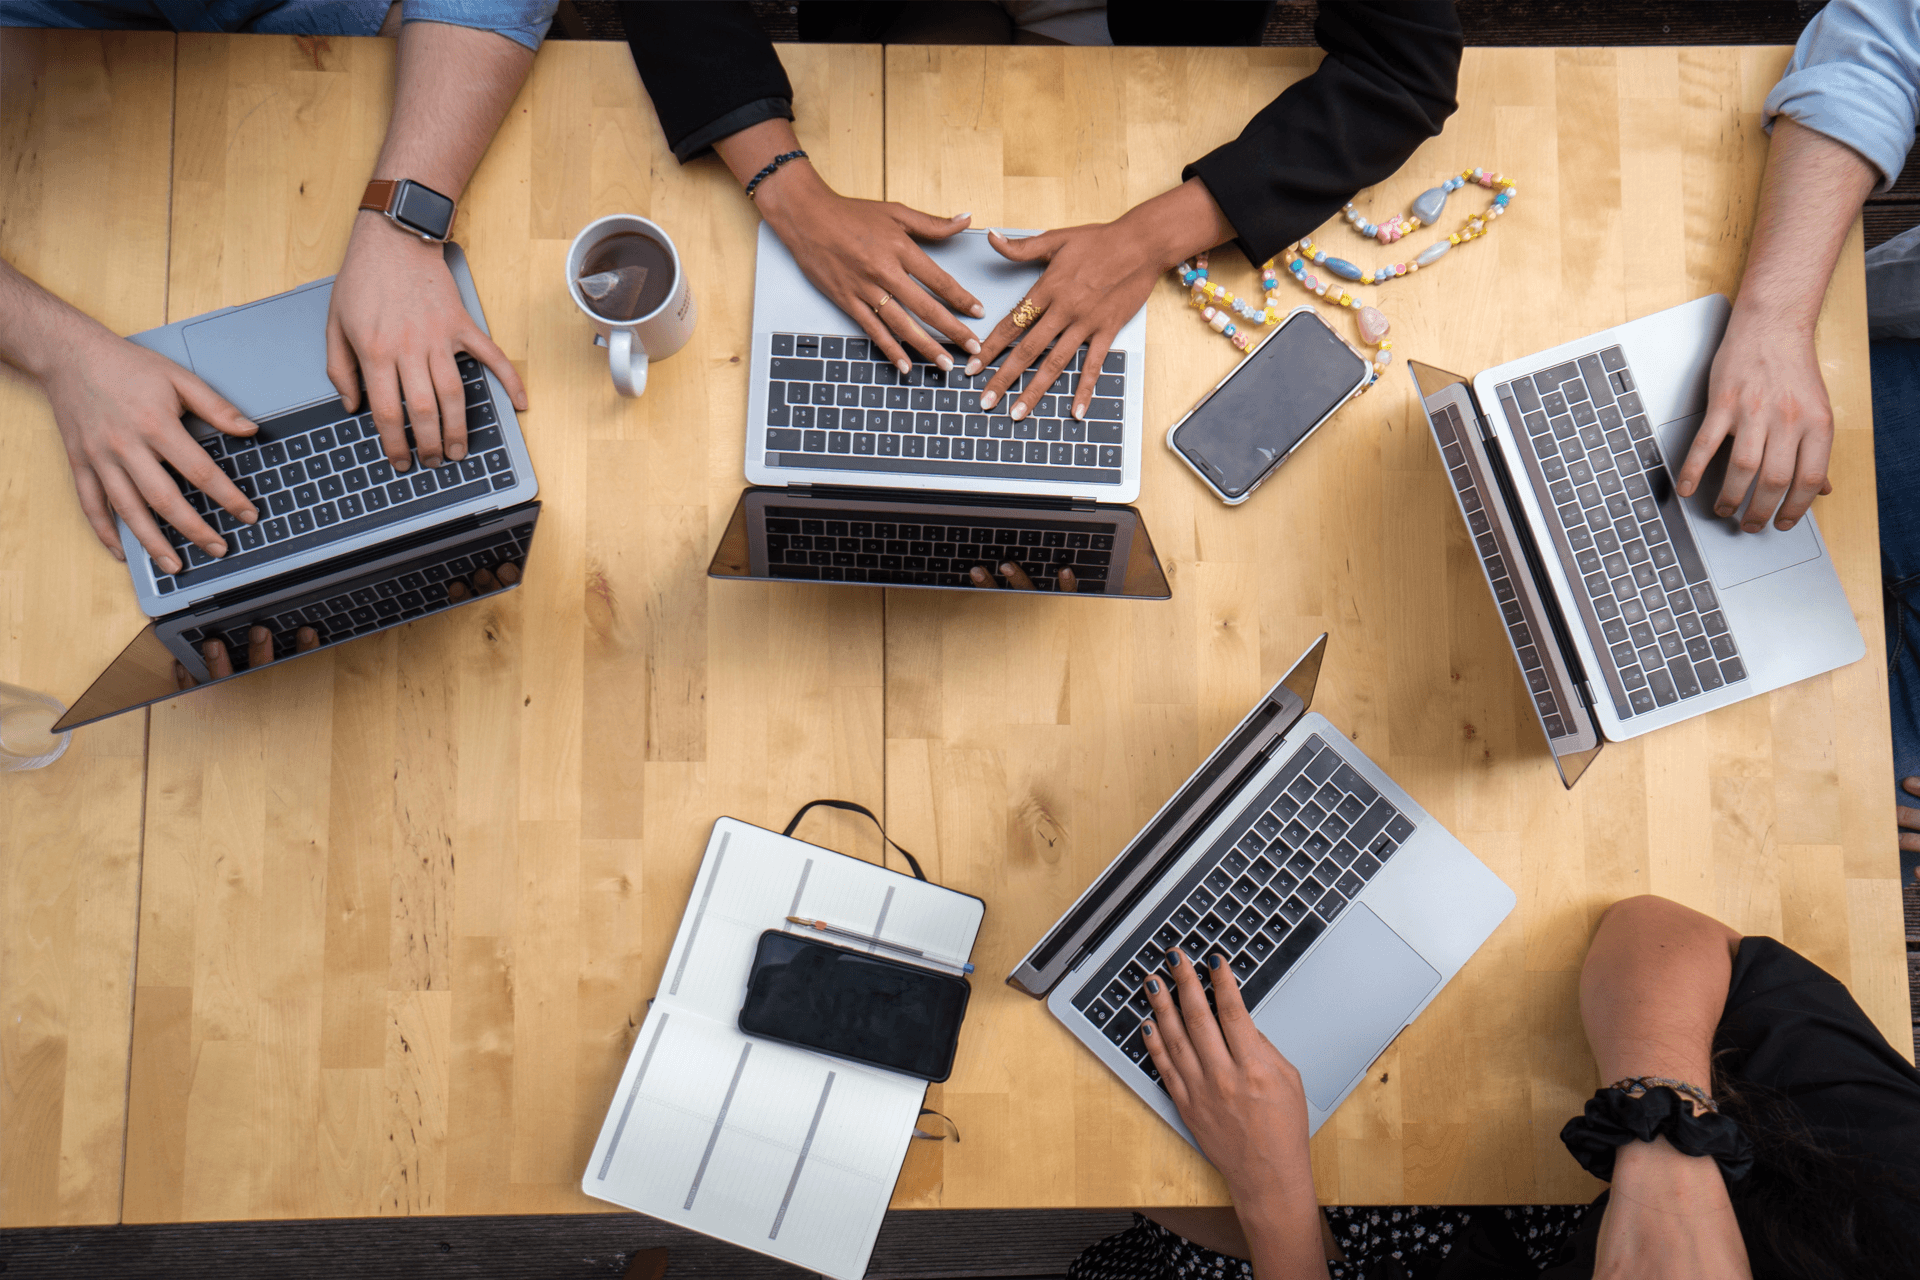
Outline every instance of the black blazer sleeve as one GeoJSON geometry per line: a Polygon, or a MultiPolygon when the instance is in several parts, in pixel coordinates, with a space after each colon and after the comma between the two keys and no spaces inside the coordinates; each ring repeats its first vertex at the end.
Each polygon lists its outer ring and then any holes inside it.
{"type": "Polygon", "coordinates": [[[772,45],[745,2],[649,0],[619,5],[632,55],[672,151],[682,163],[705,153],[716,140],[768,119],[792,119],[792,88],[772,45]]]}
{"type": "Polygon", "coordinates": [[[1236,231],[1236,242],[1252,263],[1263,263],[1334,215],[1359,191],[1391,175],[1454,111],[1463,32],[1452,3],[1421,0],[1368,4],[1322,1],[1316,22],[1316,37],[1326,56],[1316,72],[1289,87],[1251,121],[1238,137],[1185,168],[1183,178],[1200,177],[1236,231]]]}

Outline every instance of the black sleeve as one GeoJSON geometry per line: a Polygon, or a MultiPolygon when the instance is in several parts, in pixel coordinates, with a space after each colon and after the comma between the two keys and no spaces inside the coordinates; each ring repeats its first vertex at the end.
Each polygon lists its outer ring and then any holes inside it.
{"type": "Polygon", "coordinates": [[[1238,244],[1252,263],[1263,263],[1334,215],[1359,191],[1391,175],[1453,114],[1463,32],[1451,2],[1426,0],[1365,4],[1322,1],[1316,22],[1316,37],[1326,56],[1316,72],[1292,85],[1258,114],[1236,138],[1185,168],[1182,178],[1200,177],[1235,229],[1238,244]]]}
{"type": "Polygon", "coordinates": [[[705,153],[715,141],[766,119],[792,119],[792,88],[771,43],[746,2],[649,0],[619,5],[632,55],[672,151],[682,163],[705,153]]]}

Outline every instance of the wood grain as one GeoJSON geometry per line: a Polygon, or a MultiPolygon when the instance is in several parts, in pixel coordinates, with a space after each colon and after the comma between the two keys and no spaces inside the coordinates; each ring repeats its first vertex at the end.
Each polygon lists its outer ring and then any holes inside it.
{"type": "MultiPolygon", "coordinates": [[[[114,1222],[119,1212],[147,716],[136,713],[76,736],[60,762],[31,774],[0,774],[0,1009],[0,1225],[114,1222]]],[[[166,303],[167,196],[174,40],[170,34],[109,34],[0,30],[0,258],[109,326],[124,332],[163,322],[166,303]]],[[[123,567],[99,544],[81,515],[53,416],[37,384],[0,364],[0,597],[0,679],[72,700],[143,625],[123,567]]]]}
{"type": "MultiPolygon", "coordinates": [[[[494,335],[527,378],[533,409],[523,418],[545,505],[522,589],[158,708],[155,719],[125,1215],[128,1220],[588,1210],[579,1174],[685,902],[707,828],[720,812],[778,827],[804,800],[831,795],[881,803],[881,597],[871,593],[707,583],[703,569],[740,488],[753,214],[717,161],[673,162],[623,45],[548,46],[466,195],[458,224],[494,335]],[[655,369],[644,400],[621,401],[561,280],[567,245],[581,225],[612,211],[649,215],[676,236],[702,316],[692,345],[655,369]]],[[[392,46],[381,41],[182,36],[169,316],[178,318],[285,289],[333,270],[387,117],[392,46]]],[[[801,137],[842,191],[881,193],[879,51],[797,49],[786,60],[810,104],[801,137]]],[[[873,829],[826,816],[808,821],[813,838],[877,858],[873,829]]]]}
{"type": "MultiPolygon", "coordinates": [[[[1597,1191],[1554,1136],[1596,1083],[1577,1015],[1576,978],[1597,913],[1619,896],[1656,891],[1794,945],[1842,978],[1902,1052],[1910,1052],[1892,820],[1860,246],[1856,230],[1826,302],[1818,342],[1836,413],[1836,494],[1817,506],[1870,654],[1849,668],[1607,750],[1573,793],[1561,790],[1402,365],[1326,427],[1245,507],[1223,508],[1159,445],[1160,430],[1228,369],[1235,353],[1196,321],[1169,279],[1149,301],[1143,511],[1175,586],[1172,602],[1096,604],[890,592],[886,622],[889,823],[937,875],[991,903],[976,960],[985,975],[1005,973],[1319,630],[1333,634],[1317,706],[1517,890],[1520,906],[1316,1137],[1316,1185],[1327,1202],[1502,1203],[1589,1199],[1597,1191]]],[[[1410,356],[1465,374],[1737,283],[1766,149],[1759,107],[1785,59],[1782,49],[1469,50],[1457,113],[1399,174],[1358,200],[1378,220],[1448,173],[1493,166],[1518,180],[1515,208],[1493,235],[1383,294],[1399,361],[1410,356]]],[[[972,209],[978,225],[1045,227],[1108,219],[1161,190],[1318,58],[1307,50],[1058,50],[888,49],[888,196],[924,210],[972,209]]],[[[895,1204],[948,1207],[1225,1203],[1218,1177],[1027,996],[981,981],[955,1073],[936,1100],[970,1140],[916,1148],[895,1204]]],[[[1228,250],[1215,255],[1215,278],[1240,293],[1257,285],[1251,268],[1228,250]]],[[[1448,210],[1448,228],[1481,201],[1464,191],[1448,210]]],[[[1359,261],[1391,260],[1355,241],[1359,261]]]]}

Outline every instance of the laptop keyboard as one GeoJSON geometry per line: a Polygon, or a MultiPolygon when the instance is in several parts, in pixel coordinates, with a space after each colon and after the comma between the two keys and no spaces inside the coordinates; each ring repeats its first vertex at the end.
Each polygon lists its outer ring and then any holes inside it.
{"type": "Polygon", "coordinates": [[[452,606],[447,587],[458,580],[472,588],[472,574],[511,562],[523,567],[535,526],[530,518],[517,527],[503,530],[477,546],[469,542],[427,560],[410,562],[378,577],[333,586],[308,595],[274,602],[271,613],[238,613],[182,632],[182,638],[197,648],[204,640],[223,639],[237,671],[246,665],[250,628],[262,624],[274,632],[276,658],[295,654],[298,628],[313,627],[323,648],[452,606]]]}
{"type": "Polygon", "coordinates": [[[182,583],[200,584],[433,510],[449,508],[513,486],[517,482],[482,366],[464,353],[456,359],[466,387],[469,447],[466,458],[434,468],[422,467],[410,426],[406,432],[414,467],[398,474],[387,459],[370,413],[348,415],[339,399],[262,421],[254,438],[218,437],[202,444],[211,459],[262,512],[256,525],[244,524],[175,473],[180,490],[227,542],[227,555],[215,559],[163,520],[157,524],[186,566],[180,575],[169,575],[149,560],[158,593],[168,595],[182,583]]]}
{"type": "Polygon", "coordinates": [[[1173,888],[1144,923],[1075,994],[1071,1003],[1154,1082],[1160,1085],[1139,1026],[1151,1009],[1142,987],[1148,976],[1164,974],[1167,949],[1178,946],[1203,967],[1207,957],[1223,953],[1238,979],[1247,1008],[1255,1008],[1418,828],[1316,734],[1301,746],[1202,860],[1173,888]]]}
{"type": "Polygon", "coordinates": [[[944,374],[936,365],[915,362],[905,374],[874,353],[866,337],[807,334],[772,334],[764,458],[767,466],[998,478],[1117,485],[1123,481],[1123,411],[1129,353],[1110,350],[1097,372],[1080,368],[1087,352],[1082,347],[1024,420],[1012,422],[1009,411],[1017,393],[1030,387],[1034,372],[1029,368],[989,412],[980,408],[980,394],[1000,366],[999,359],[969,378],[962,370],[968,355],[948,346],[957,368],[944,374]],[[1071,418],[1072,398],[1086,376],[1097,380],[1084,422],[1071,418]]]}
{"type": "Polygon", "coordinates": [[[1516,432],[1591,632],[1604,638],[1598,654],[1617,713],[1623,720],[1668,707],[1747,678],[1740,653],[1723,615],[1621,348],[1614,346],[1497,387],[1510,421],[1525,424],[1516,432]]]}
{"type": "Polygon", "coordinates": [[[1003,583],[998,566],[1009,561],[1020,564],[1037,590],[1057,590],[1059,569],[1071,568],[1080,594],[1105,594],[1114,548],[1116,526],[1110,522],[970,517],[968,525],[910,524],[876,518],[872,512],[824,512],[814,506],[805,517],[780,516],[770,511],[765,521],[770,574],[776,577],[879,584],[971,587],[970,569],[978,564],[1003,583]]]}

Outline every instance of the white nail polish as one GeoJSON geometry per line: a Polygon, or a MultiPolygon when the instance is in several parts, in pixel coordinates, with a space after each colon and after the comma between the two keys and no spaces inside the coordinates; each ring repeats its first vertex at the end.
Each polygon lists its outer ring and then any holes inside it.
{"type": "Polygon", "coordinates": [[[896,366],[902,374],[910,373],[911,363],[904,358],[896,362],[896,366]]]}
{"type": "Polygon", "coordinates": [[[1000,393],[993,391],[987,391],[982,394],[981,403],[983,410],[990,410],[999,400],[1000,393]]]}
{"type": "Polygon", "coordinates": [[[977,355],[981,350],[981,345],[977,340],[969,339],[965,344],[965,348],[970,354],[977,355]]]}
{"type": "Polygon", "coordinates": [[[1011,420],[1017,422],[1023,420],[1028,413],[1028,408],[1023,404],[1015,404],[1010,414],[1011,420]]]}
{"type": "Polygon", "coordinates": [[[1086,412],[1084,407],[1079,405],[1075,405],[1072,412],[1075,419],[1080,421],[1084,421],[1086,412]]]}
{"type": "Polygon", "coordinates": [[[948,356],[943,353],[936,360],[937,367],[944,372],[951,371],[954,366],[953,360],[948,356]]]}
{"type": "Polygon", "coordinates": [[[954,216],[951,220],[959,221],[960,220],[970,220],[972,216],[970,210],[954,216]]]}
{"type": "Polygon", "coordinates": [[[965,367],[965,373],[969,376],[977,375],[981,367],[981,363],[977,357],[970,360],[965,367]]]}
{"type": "Polygon", "coordinates": [[[971,310],[971,315],[977,318],[982,318],[985,314],[985,309],[983,304],[976,303],[971,310]]]}

